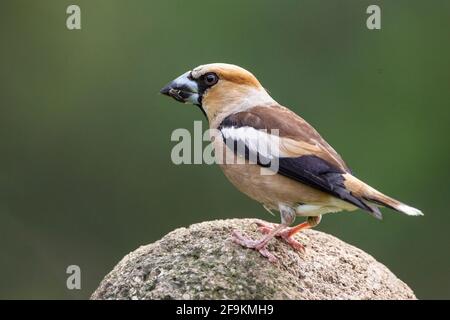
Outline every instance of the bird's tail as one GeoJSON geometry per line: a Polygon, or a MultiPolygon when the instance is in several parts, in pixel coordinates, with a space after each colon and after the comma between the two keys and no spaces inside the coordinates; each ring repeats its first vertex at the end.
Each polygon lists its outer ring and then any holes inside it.
{"type": "Polygon", "coordinates": [[[344,175],[345,180],[344,184],[348,190],[352,192],[352,194],[364,200],[375,204],[381,206],[387,207],[405,214],[413,216],[420,216],[424,214],[420,210],[407,205],[386,195],[371,187],[355,177],[349,174],[344,175]]]}

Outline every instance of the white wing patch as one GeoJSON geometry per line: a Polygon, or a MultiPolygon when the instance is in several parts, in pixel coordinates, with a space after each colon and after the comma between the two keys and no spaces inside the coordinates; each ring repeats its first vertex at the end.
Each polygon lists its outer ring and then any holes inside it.
{"type": "Polygon", "coordinates": [[[276,158],[283,157],[284,155],[280,153],[280,145],[281,139],[278,134],[278,130],[272,130],[269,132],[266,130],[258,130],[252,127],[247,126],[238,128],[232,127],[227,127],[220,129],[227,145],[232,145],[235,141],[235,147],[239,151],[244,151],[247,147],[251,154],[258,154],[269,160],[276,158]]]}

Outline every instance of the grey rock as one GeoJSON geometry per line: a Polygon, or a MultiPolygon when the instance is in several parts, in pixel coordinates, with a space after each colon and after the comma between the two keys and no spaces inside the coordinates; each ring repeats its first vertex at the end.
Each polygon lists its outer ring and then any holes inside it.
{"type": "Polygon", "coordinates": [[[155,243],[140,247],[123,258],[117,265],[103,280],[90,299],[416,299],[412,290],[384,266],[367,253],[332,236],[319,231],[309,230],[300,233],[297,238],[306,248],[306,253],[297,252],[281,240],[275,239],[270,242],[269,248],[278,258],[278,263],[271,263],[257,252],[242,247],[232,242],[230,234],[235,228],[256,239],[262,237],[252,219],[232,219],[205,222],[174,230],[155,243]]]}

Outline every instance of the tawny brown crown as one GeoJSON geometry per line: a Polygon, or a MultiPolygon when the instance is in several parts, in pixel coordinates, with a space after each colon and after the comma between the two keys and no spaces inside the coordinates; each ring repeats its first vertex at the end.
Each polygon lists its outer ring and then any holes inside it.
{"type": "Polygon", "coordinates": [[[251,86],[257,88],[261,87],[261,85],[254,75],[248,71],[238,66],[230,64],[218,63],[214,63],[212,64],[202,65],[192,70],[192,75],[194,78],[198,78],[205,74],[210,72],[214,72],[218,76],[220,80],[228,81],[235,84],[251,86]]]}

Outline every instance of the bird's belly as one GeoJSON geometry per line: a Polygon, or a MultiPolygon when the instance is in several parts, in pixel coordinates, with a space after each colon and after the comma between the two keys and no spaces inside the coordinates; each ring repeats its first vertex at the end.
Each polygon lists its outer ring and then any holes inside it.
{"type": "Polygon", "coordinates": [[[283,203],[295,207],[302,203],[307,204],[315,204],[320,205],[328,203],[332,197],[327,194],[315,189],[278,174],[271,175],[263,174],[264,170],[267,170],[256,164],[222,164],[221,167],[225,175],[235,187],[248,196],[272,209],[278,209],[278,204],[283,203]]]}

